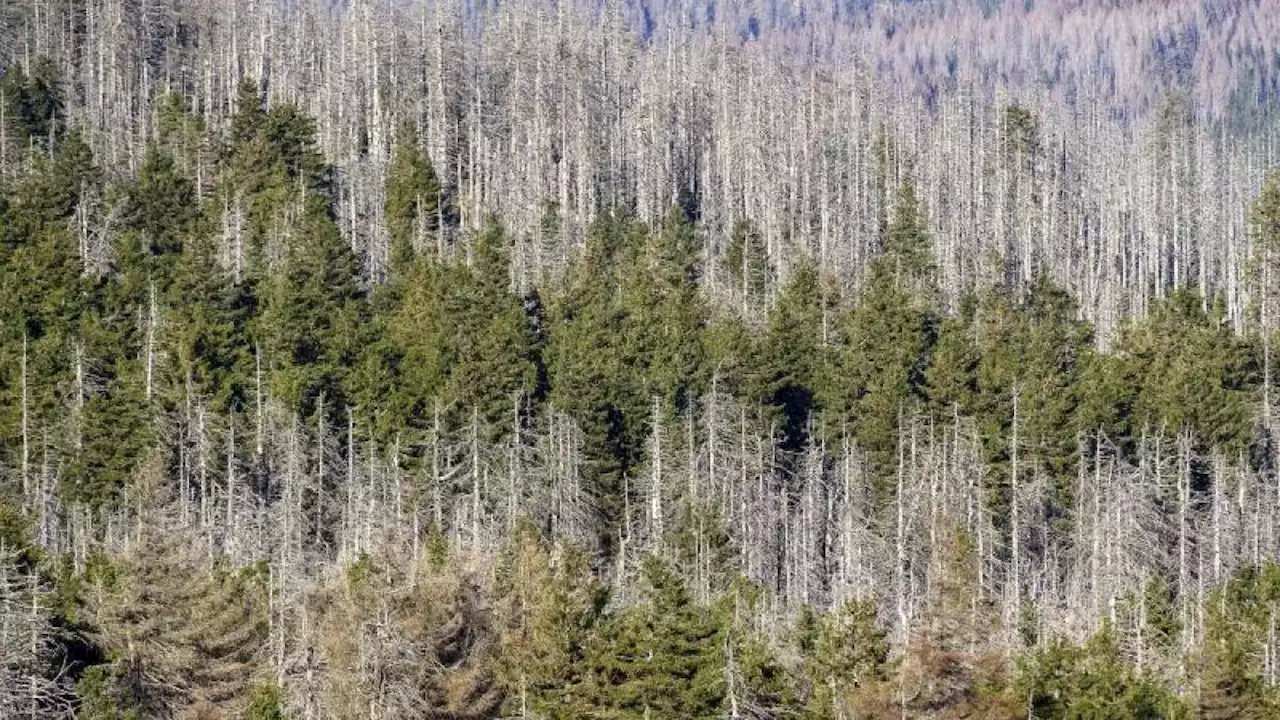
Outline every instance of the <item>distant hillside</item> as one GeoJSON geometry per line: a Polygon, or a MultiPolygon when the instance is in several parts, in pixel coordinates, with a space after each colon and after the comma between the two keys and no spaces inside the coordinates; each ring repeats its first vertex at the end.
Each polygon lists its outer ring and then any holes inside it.
{"type": "Polygon", "coordinates": [[[629,23],[652,39],[695,27],[712,33],[726,28],[741,37],[788,43],[813,56],[838,61],[860,56],[872,62],[883,79],[906,83],[931,99],[942,89],[963,86],[1022,95],[1047,91],[1056,99],[1074,107],[1085,96],[1101,100],[1122,117],[1149,111],[1171,87],[1189,88],[1203,111],[1213,117],[1251,118],[1280,96],[1280,4],[1274,0],[1170,1],[1118,0],[955,0],[880,2],[872,0],[819,0],[699,2],[653,0],[629,4],[629,23]]]}

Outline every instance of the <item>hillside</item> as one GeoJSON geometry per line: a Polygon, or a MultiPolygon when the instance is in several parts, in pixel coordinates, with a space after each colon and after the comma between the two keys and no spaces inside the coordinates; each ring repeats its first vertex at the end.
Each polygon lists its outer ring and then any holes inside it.
{"type": "Polygon", "coordinates": [[[0,716],[86,718],[989,718],[1270,717],[1277,712],[1280,472],[1273,362],[1280,262],[1280,185],[1268,70],[1277,37],[1266,3],[1186,4],[870,5],[456,4],[99,0],[0,6],[0,716]],[[957,47],[953,71],[913,59],[957,47]],[[1259,82],[1251,111],[1225,88],[1259,82]]]}

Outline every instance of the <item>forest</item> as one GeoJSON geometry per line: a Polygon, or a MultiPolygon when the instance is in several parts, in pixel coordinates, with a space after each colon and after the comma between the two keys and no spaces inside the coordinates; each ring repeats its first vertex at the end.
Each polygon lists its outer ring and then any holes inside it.
{"type": "MultiPolygon", "coordinates": [[[[1238,78],[1190,49],[1174,73],[1163,40],[1148,61],[1051,74],[1037,57],[964,60],[941,82],[925,66],[839,49],[890,24],[927,50],[947,12],[875,6],[851,20],[824,6],[764,15],[751,4],[254,2],[250,0],[42,1],[0,5],[0,710],[2,718],[490,719],[1265,718],[1280,715],[1280,399],[1272,398],[1280,276],[1280,177],[1269,27],[1261,4],[1240,3],[1229,50],[1238,78]],[[1088,90],[1095,71],[1116,79],[1155,77],[1141,95],[1088,90]]],[[[1163,13],[1144,32],[1163,38],[1165,20],[1212,47],[1224,21],[1203,9],[1163,13]]],[[[1048,9],[965,10],[974,38],[1048,9]]]]}

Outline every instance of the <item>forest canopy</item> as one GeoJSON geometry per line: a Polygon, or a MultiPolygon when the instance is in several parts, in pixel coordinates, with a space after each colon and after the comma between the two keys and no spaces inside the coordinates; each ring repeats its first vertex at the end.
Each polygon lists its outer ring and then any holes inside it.
{"type": "MultiPolygon", "coordinates": [[[[140,58],[101,64],[56,49],[47,20],[30,24],[31,54],[4,59],[0,100],[0,716],[86,718],[812,718],[1262,718],[1277,714],[1280,487],[1273,392],[1280,171],[1265,174],[1268,130],[1233,136],[1174,91],[1143,119],[1086,127],[1051,106],[948,98],[919,116],[885,111],[870,79],[843,96],[812,76],[787,149],[745,128],[778,109],[763,95],[739,135],[687,78],[646,85],[659,43],[610,26],[586,35],[599,51],[578,75],[485,58],[437,7],[416,55],[380,62],[382,28],[347,19],[337,50],[391,78],[281,60],[289,44],[234,29],[233,66],[192,73],[218,28],[184,12],[137,25],[140,58]],[[512,99],[528,81],[546,102],[512,99]],[[595,114],[611,95],[627,117],[595,114]],[[641,144],[610,143],[638,127],[641,144]]],[[[92,8],[64,27],[106,48],[115,43],[92,8]]],[[[690,39],[667,46],[691,59],[707,48],[690,39]]],[[[500,8],[490,32],[524,11],[500,8]]]]}

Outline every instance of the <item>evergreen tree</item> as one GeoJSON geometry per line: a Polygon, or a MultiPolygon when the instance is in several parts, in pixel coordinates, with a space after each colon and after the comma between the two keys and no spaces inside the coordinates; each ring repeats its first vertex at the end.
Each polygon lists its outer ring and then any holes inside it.
{"type": "Polygon", "coordinates": [[[694,228],[679,208],[671,208],[660,232],[649,234],[643,260],[621,279],[627,315],[626,330],[627,355],[642,374],[645,395],[662,397],[666,406],[676,411],[686,410],[694,398],[701,396],[706,386],[705,352],[702,334],[707,321],[707,311],[698,290],[698,246],[694,228]]]}
{"type": "Polygon", "coordinates": [[[727,589],[713,605],[713,611],[725,635],[725,691],[724,710],[729,717],[777,717],[795,713],[800,707],[800,690],[795,676],[761,630],[759,619],[764,607],[764,592],[740,576],[732,581],[727,589]]]}
{"type": "Polygon", "coordinates": [[[83,345],[81,334],[82,319],[94,306],[101,282],[83,275],[82,248],[74,216],[83,193],[96,194],[102,183],[102,173],[79,134],[71,132],[59,142],[52,162],[36,157],[28,174],[12,189],[0,225],[0,266],[4,280],[0,285],[0,355],[4,376],[0,381],[0,423],[10,449],[21,447],[22,417],[26,412],[27,444],[47,435],[54,446],[68,444],[74,438],[60,425],[69,418],[68,406],[75,407],[76,371],[85,371],[76,350],[83,345]]]}
{"type": "MultiPolygon", "coordinates": [[[[125,218],[131,229],[141,233],[145,241],[144,249],[146,256],[163,258],[181,253],[185,235],[191,232],[198,216],[194,185],[178,169],[173,157],[154,145],[147,150],[136,180],[127,191],[125,218]]],[[[167,273],[167,269],[160,272],[161,276],[167,273]]]]}
{"type": "Polygon", "coordinates": [[[365,393],[383,393],[367,395],[362,405],[378,407],[392,421],[408,427],[415,427],[414,419],[433,415],[433,403],[443,401],[448,374],[454,363],[454,350],[450,341],[454,332],[453,321],[447,310],[448,294],[454,269],[419,257],[406,276],[403,299],[398,302],[386,321],[387,335],[382,343],[366,345],[360,372],[366,373],[365,393]],[[378,377],[393,383],[383,391],[378,377]]]}
{"type": "Polygon", "coordinates": [[[256,299],[245,285],[235,285],[230,275],[217,260],[215,240],[204,233],[188,237],[178,262],[168,296],[165,324],[167,338],[174,349],[168,364],[169,384],[181,398],[189,390],[207,399],[218,412],[248,405],[254,382],[255,350],[249,334],[250,320],[256,308],[256,299]]]}
{"type": "Polygon", "coordinates": [[[856,701],[851,702],[857,691],[877,684],[886,678],[890,648],[885,631],[878,624],[873,603],[850,600],[830,613],[821,616],[814,631],[807,633],[812,639],[805,644],[804,672],[810,684],[810,696],[807,709],[808,717],[818,720],[846,717],[856,712],[856,701]]]}
{"type": "Polygon", "coordinates": [[[1124,661],[1116,634],[1109,627],[1104,627],[1081,648],[1056,638],[1019,663],[1016,686],[1018,695],[1025,698],[1032,717],[1050,719],[1154,719],[1190,718],[1191,714],[1179,699],[1155,679],[1133,669],[1124,661]]]}
{"type": "Polygon", "coordinates": [[[803,261],[793,272],[768,319],[764,335],[759,338],[755,353],[754,371],[749,382],[751,398],[763,401],[776,410],[779,422],[779,433],[784,449],[795,451],[802,447],[807,435],[807,428],[819,396],[815,391],[824,372],[829,351],[823,336],[827,301],[818,269],[811,262],[803,261]]]}
{"type": "Polygon", "coordinates": [[[598,619],[606,596],[602,587],[590,577],[585,556],[569,547],[550,548],[528,520],[520,522],[502,557],[498,570],[495,594],[500,597],[502,680],[507,689],[507,715],[530,714],[564,720],[580,716],[587,709],[572,691],[582,680],[588,634],[598,619]]]}
{"type": "Polygon", "coordinates": [[[1276,606],[1280,601],[1280,568],[1269,562],[1260,567],[1245,566],[1206,603],[1205,637],[1201,646],[1198,715],[1207,720],[1274,717],[1280,710],[1280,694],[1263,679],[1261,645],[1268,643],[1276,606]]]}
{"type": "Polygon", "coordinates": [[[251,690],[249,698],[249,706],[245,715],[245,720],[285,720],[285,715],[282,709],[282,701],[280,689],[275,682],[262,682],[255,685],[251,690]]]}
{"type": "Polygon", "coordinates": [[[763,236],[750,220],[740,218],[732,226],[725,254],[724,267],[732,287],[740,295],[744,317],[762,304],[773,280],[773,271],[763,236]]]}
{"type": "Polygon", "coordinates": [[[1252,435],[1248,409],[1258,389],[1258,356],[1247,340],[1236,335],[1227,323],[1220,303],[1207,310],[1195,292],[1180,289],[1155,305],[1146,319],[1127,328],[1120,342],[1127,382],[1135,389],[1129,434],[1136,437],[1145,429],[1165,432],[1169,437],[1186,428],[1206,443],[1233,451],[1242,450],[1252,435]]]}
{"type": "Polygon", "coordinates": [[[841,319],[843,342],[834,365],[835,376],[828,384],[835,397],[827,403],[842,419],[852,420],[859,444],[870,452],[878,476],[888,477],[897,458],[899,420],[910,415],[923,397],[925,374],[936,325],[931,277],[930,242],[911,182],[902,186],[893,220],[885,236],[885,252],[872,263],[858,299],[858,304],[841,319]]]}
{"type": "Polygon", "coordinates": [[[678,576],[656,558],[650,556],[644,563],[645,602],[619,612],[604,621],[587,652],[583,692],[592,708],[587,715],[602,718],[720,718],[725,698],[723,632],[708,610],[693,603],[678,576]]]}
{"type": "Polygon", "coordinates": [[[298,237],[288,249],[281,275],[269,284],[257,330],[265,356],[264,365],[270,368],[273,392],[291,406],[300,408],[304,415],[309,415],[323,396],[331,411],[340,408],[343,401],[341,386],[342,375],[354,356],[360,297],[356,283],[358,273],[356,261],[329,214],[324,198],[309,194],[297,230],[298,237]]]}
{"type": "Polygon", "coordinates": [[[177,166],[188,176],[216,163],[217,158],[211,156],[209,144],[205,136],[205,123],[202,117],[191,110],[185,97],[178,93],[171,92],[165,94],[157,103],[159,107],[156,123],[157,144],[161,153],[173,158],[177,166]]]}
{"type": "Polygon", "coordinates": [[[926,392],[931,410],[939,417],[952,417],[958,414],[971,415],[977,407],[978,382],[977,373],[980,356],[975,343],[975,317],[978,301],[975,295],[967,294],[961,298],[957,312],[942,319],[938,326],[937,340],[932,350],[929,367],[925,370],[926,392]]]}
{"type": "Polygon", "coordinates": [[[453,348],[454,363],[450,369],[445,398],[463,408],[476,411],[491,429],[491,439],[503,435],[510,429],[513,406],[518,402],[527,408],[528,400],[538,389],[537,349],[532,328],[519,298],[509,290],[510,266],[509,256],[510,240],[499,223],[492,218],[474,242],[471,267],[454,271],[446,297],[445,311],[450,327],[449,347],[453,348]]]}
{"type": "Polygon", "coordinates": [[[4,103],[4,115],[7,124],[6,133],[21,146],[35,139],[50,145],[65,125],[66,116],[60,75],[55,65],[47,56],[37,56],[27,68],[16,64],[7,68],[0,80],[0,98],[4,103]]]}
{"type": "Polygon", "coordinates": [[[277,246],[290,234],[301,233],[304,237],[315,229],[307,227],[317,219],[315,195],[322,205],[332,205],[332,171],[316,147],[315,122],[292,105],[282,104],[264,110],[256,84],[247,81],[241,85],[237,101],[237,113],[231,120],[230,142],[226,149],[226,168],[220,188],[220,211],[243,219],[223,218],[231,226],[227,231],[235,233],[237,281],[247,277],[255,282],[271,276],[280,255],[289,255],[290,248],[277,246]]]}
{"type": "MultiPolygon", "coordinates": [[[[121,327],[128,317],[89,314],[82,324],[81,335],[84,360],[99,389],[88,394],[84,401],[80,422],[79,446],[62,480],[61,488],[64,499],[84,502],[94,509],[113,506],[118,496],[127,485],[153,438],[153,425],[145,393],[141,366],[126,328],[121,327]]],[[[114,310],[127,312],[131,308],[117,306],[114,310]]]]}
{"type": "Polygon", "coordinates": [[[110,651],[110,660],[98,678],[108,685],[104,694],[119,698],[118,703],[144,717],[166,717],[188,713],[243,711],[259,662],[267,628],[265,567],[238,570],[217,568],[212,575],[195,567],[189,550],[175,534],[162,538],[157,530],[146,531],[137,558],[114,580],[91,595],[93,616],[99,619],[98,642],[110,651]]]}
{"type": "Polygon", "coordinates": [[[638,252],[645,246],[645,228],[622,210],[598,219],[590,232],[586,246],[571,270],[567,289],[553,302],[546,354],[551,406],[568,413],[583,431],[585,448],[584,484],[600,513],[599,538],[605,552],[610,550],[623,508],[623,477],[640,462],[650,411],[650,399],[644,391],[643,358],[634,347],[633,319],[619,291],[619,279],[626,268],[635,265],[638,252]]]}
{"type": "Polygon", "coordinates": [[[397,135],[391,163],[387,176],[385,215],[391,246],[390,266],[393,273],[407,265],[421,245],[426,235],[440,231],[440,221],[443,213],[441,187],[430,161],[421,150],[411,125],[402,125],[397,135]]]}
{"type": "Polygon", "coordinates": [[[972,409],[982,428],[986,460],[997,472],[989,489],[998,516],[1003,517],[1011,499],[1015,434],[1020,467],[1016,470],[1025,478],[1037,472],[1051,480],[1050,519],[1061,518],[1072,508],[1078,445],[1075,433],[1062,429],[1076,427],[1081,371],[1093,337],[1090,328],[1077,320],[1074,300],[1043,276],[1029,288],[1025,298],[1019,300],[1009,288],[999,288],[980,300],[975,316],[974,334],[978,351],[976,395],[972,395],[972,409]]]}

